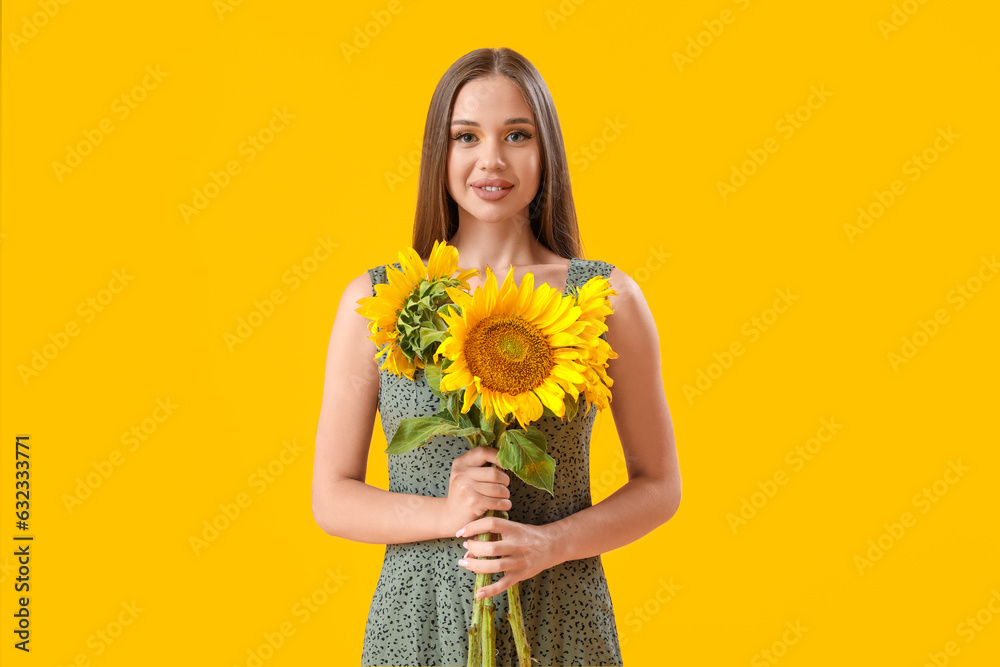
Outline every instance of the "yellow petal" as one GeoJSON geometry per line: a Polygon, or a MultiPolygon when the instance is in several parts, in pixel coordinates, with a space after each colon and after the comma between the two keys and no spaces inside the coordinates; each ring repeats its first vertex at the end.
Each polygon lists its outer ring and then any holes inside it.
{"type": "Polygon", "coordinates": [[[543,283],[532,293],[529,301],[523,312],[523,317],[530,321],[535,321],[538,317],[540,313],[544,312],[552,301],[554,290],[549,288],[547,284],[543,283]]]}
{"type": "Polygon", "coordinates": [[[570,382],[575,384],[584,383],[585,379],[581,373],[565,362],[561,362],[554,365],[551,372],[553,376],[565,379],[570,382]]]}
{"type": "Polygon", "coordinates": [[[564,392],[557,388],[553,388],[551,383],[546,382],[533,390],[535,394],[539,399],[542,404],[555,414],[561,417],[565,415],[565,405],[563,399],[564,392]]]}
{"type": "Polygon", "coordinates": [[[512,277],[513,273],[513,266],[510,267],[499,289],[497,302],[495,310],[496,313],[509,314],[513,312],[518,301],[518,292],[512,277]]]}
{"type": "Polygon", "coordinates": [[[532,301],[534,289],[534,276],[530,271],[523,276],[520,284],[517,302],[514,314],[522,315],[532,301]]]}
{"type": "Polygon", "coordinates": [[[473,383],[466,385],[464,396],[463,405],[461,412],[466,413],[470,410],[475,401],[476,398],[479,394],[476,387],[476,385],[473,381],[473,383]]]}
{"type": "Polygon", "coordinates": [[[579,345],[583,342],[578,336],[564,332],[560,332],[555,334],[554,334],[548,338],[550,347],[572,346],[579,345]]]}
{"type": "Polygon", "coordinates": [[[565,298],[560,298],[553,303],[535,318],[534,323],[540,328],[544,328],[557,321],[571,308],[578,308],[574,303],[572,298],[567,297],[565,298]]]}
{"type": "Polygon", "coordinates": [[[572,305],[563,312],[560,316],[546,324],[538,324],[544,335],[550,335],[564,330],[571,326],[579,329],[578,318],[580,314],[580,310],[578,306],[572,305]]]}

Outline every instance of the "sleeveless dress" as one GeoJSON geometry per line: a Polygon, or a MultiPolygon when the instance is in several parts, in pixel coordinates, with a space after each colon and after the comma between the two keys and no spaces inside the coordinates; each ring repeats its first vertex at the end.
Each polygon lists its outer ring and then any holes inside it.
{"type": "MultiPolygon", "coordinates": [[[[464,555],[463,538],[450,537],[416,542],[386,545],[383,563],[368,614],[362,652],[362,665],[466,666],[475,574],[456,563],[464,555]]],[[[542,665],[623,665],[612,602],[600,555],[561,563],[519,583],[525,630],[533,656],[542,665]]],[[[546,435],[547,451],[556,461],[553,497],[511,475],[509,520],[535,525],[551,523],[591,506],[589,475],[589,445],[596,409],[584,418],[585,402],[572,422],[544,415],[533,423],[546,435]]],[[[453,460],[471,447],[464,436],[437,436],[427,444],[405,454],[388,454],[389,491],[446,498],[453,460]]],[[[414,382],[381,369],[378,407],[387,444],[404,418],[436,415],[440,402],[428,386],[423,369],[416,370],[414,382]]],[[[515,644],[507,617],[507,591],[494,596],[497,666],[518,666],[515,644]]],[[[571,258],[566,286],[580,286],[597,274],[608,278],[613,266],[603,261],[571,258]]],[[[373,285],[387,282],[385,265],[369,269],[373,285]]],[[[494,583],[503,575],[495,573],[494,583]]]]}

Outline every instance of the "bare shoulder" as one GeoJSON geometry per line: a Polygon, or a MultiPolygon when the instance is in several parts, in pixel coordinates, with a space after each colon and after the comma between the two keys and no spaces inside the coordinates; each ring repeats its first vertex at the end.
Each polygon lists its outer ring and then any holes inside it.
{"type": "Polygon", "coordinates": [[[374,291],[370,276],[367,270],[348,282],[344,289],[341,298],[341,305],[349,305],[349,303],[354,303],[356,308],[358,299],[369,296],[373,296],[374,291]]]}
{"type": "Polygon", "coordinates": [[[372,390],[377,388],[377,376],[375,358],[379,348],[370,337],[370,320],[358,311],[360,299],[373,296],[373,286],[366,270],[364,273],[350,280],[345,286],[340,297],[330,335],[327,356],[326,382],[328,391],[345,381],[372,390]]]}
{"type": "Polygon", "coordinates": [[[349,281],[343,290],[337,310],[333,335],[341,345],[350,344],[355,349],[361,347],[366,348],[370,347],[373,355],[377,349],[373,341],[364,342],[369,334],[368,326],[370,321],[356,310],[360,307],[358,301],[365,297],[370,297],[374,295],[374,291],[370,276],[367,271],[349,281]]]}
{"type": "Polygon", "coordinates": [[[645,357],[652,362],[659,362],[658,335],[654,317],[639,285],[630,275],[615,266],[610,273],[609,282],[616,293],[609,298],[613,313],[607,319],[608,328],[607,336],[612,348],[624,355],[639,358],[645,357]]]}
{"type": "Polygon", "coordinates": [[[641,305],[646,306],[645,298],[639,286],[631,276],[616,266],[614,266],[608,277],[609,282],[612,288],[616,293],[609,298],[612,309],[616,312],[621,308],[632,310],[641,305]]]}

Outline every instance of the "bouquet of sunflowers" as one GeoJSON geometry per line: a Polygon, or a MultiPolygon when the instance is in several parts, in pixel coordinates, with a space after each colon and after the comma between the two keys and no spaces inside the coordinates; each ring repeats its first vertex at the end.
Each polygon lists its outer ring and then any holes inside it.
{"type": "MultiPolygon", "coordinates": [[[[607,298],[616,294],[605,277],[595,276],[566,296],[545,284],[534,289],[534,277],[529,271],[516,286],[510,269],[500,286],[489,266],[482,286],[470,295],[467,279],[480,273],[475,269],[458,272],[458,250],[444,242],[436,241],[426,266],[412,247],[398,253],[402,271],[388,267],[388,283],[375,286],[376,296],[360,298],[358,312],[370,319],[370,337],[380,348],[375,360],[385,357],[379,368],[414,381],[415,370],[423,368],[429,387],[440,400],[440,411],[434,416],[403,419],[385,452],[400,455],[426,444],[436,435],[464,436],[472,446],[495,446],[499,464],[526,483],[553,494],[555,461],[546,451],[546,437],[531,423],[544,415],[570,420],[576,417],[582,396],[590,406],[602,409],[610,403],[612,379],[605,373],[609,360],[618,357],[602,335],[608,329],[604,319],[613,312],[607,298]]],[[[469,637],[468,667],[494,666],[494,607],[492,598],[478,598],[475,593],[492,582],[492,573],[477,573],[469,637]]],[[[507,589],[509,617],[521,667],[530,667],[531,657],[523,625],[517,583],[507,589]]],[[[490,510],[485,515],[507,518],[507,512],[490,510]]],[[[497,536],[479,533],[477,539],[488,541],[497,536]]]]}

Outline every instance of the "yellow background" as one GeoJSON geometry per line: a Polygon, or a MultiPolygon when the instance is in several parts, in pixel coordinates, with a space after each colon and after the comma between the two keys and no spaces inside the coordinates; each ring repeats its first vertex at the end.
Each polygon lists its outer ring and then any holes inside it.
{"type": "MultiPolygon", "coordinates": [[[[410,242],[420,140],[433,87],[453,60],[481,46],[510,46],[530,59],[547,81],[560,115],[587,257],[609,261],[638,280],[658,324],[664,384],[675,424],[685,494],[676,517],[641,540],[603,555],[627,665],[743,665],[991,665],[1000,650],[1000,539],[997,529],[997,319],[1000,279],[981,280],[1000,247],[996,202],[997,7],[983,2],[605,2],[478,5],[457,2],[269,3],[142,3],[15,0],[2,4],[2,411],[0,467],[0,655],[5,665],[148,664],[245,665],[274,632],[292,631],[263,665],[358,664],[366,617],[384,547],[330,538],[313,522],[310,506],[312,456],[328,336],[346,282],[410,242]],[[32,519],[31,653],[14,650],[14,435],[31,434],[32,519]],[[284,298],[245,341],[229,349],[225,337],[276,289],[284,298]],[[240,171],[188,222],[181,211],[233,160],[240,171]],[[250,503],[196,554],[189,541],[240,499],[250,503]],[[103,123],[113,127],[69,173],[53,168],[103,123]],[[845,231],[863,209],[889,198],[895,180],[905,188],[859,236],[845,231]],[[72,322],[80,327],[35,376],[19,373],[72,322]],[[269,126],[276,110],[293,115],[251,159],[244,142],[269,126]],[[319,238],[338,245],[301,283],[287,274],[318,250],[319,238]],[[69,511],[64,498],[108,464],[113,472],[69,511]],[[735,169],[755,172],[724,198],[718,188],[735,169]],[[820,434],[811,459],[796,468],[794,450],[820,434]],[[784,313],[768,312],[780,289],[798,297],[784,313]],[[905,339],[922,344],[905,364],[892,364],[905,339]],[[145,424],[148,435],[130,451],[121,434],[145,424]],[[738,341],[743,352],[724,367],[716,359],[738,341]],[[774,149],[761,165],[740,166],[766,145],[774,149]],[[702,395],[690,394],[701,372],[715,376],[702,395]],[[178,406],[158,423],[157,399],[178,406]],[[940,153],[933,142],[950,127],[952,142],[940,153]],[[324,600],[306,615],[302,599],[324,600]],[[800,114],[793,133],[780,120],[800,114]],[[831,439],[823,419],[841,424],[831,439]],[[281,470],[264,483],[257,470],[281,470]],[[106,301],[90,314],[87,298],[106,301]]],[[[626,482],[613,418],[604,412],[594,426],[592,467],[595,502],[626,482]]],[[[384,438],[376,422],[367,481],[386,489],[384,438]]]]}

